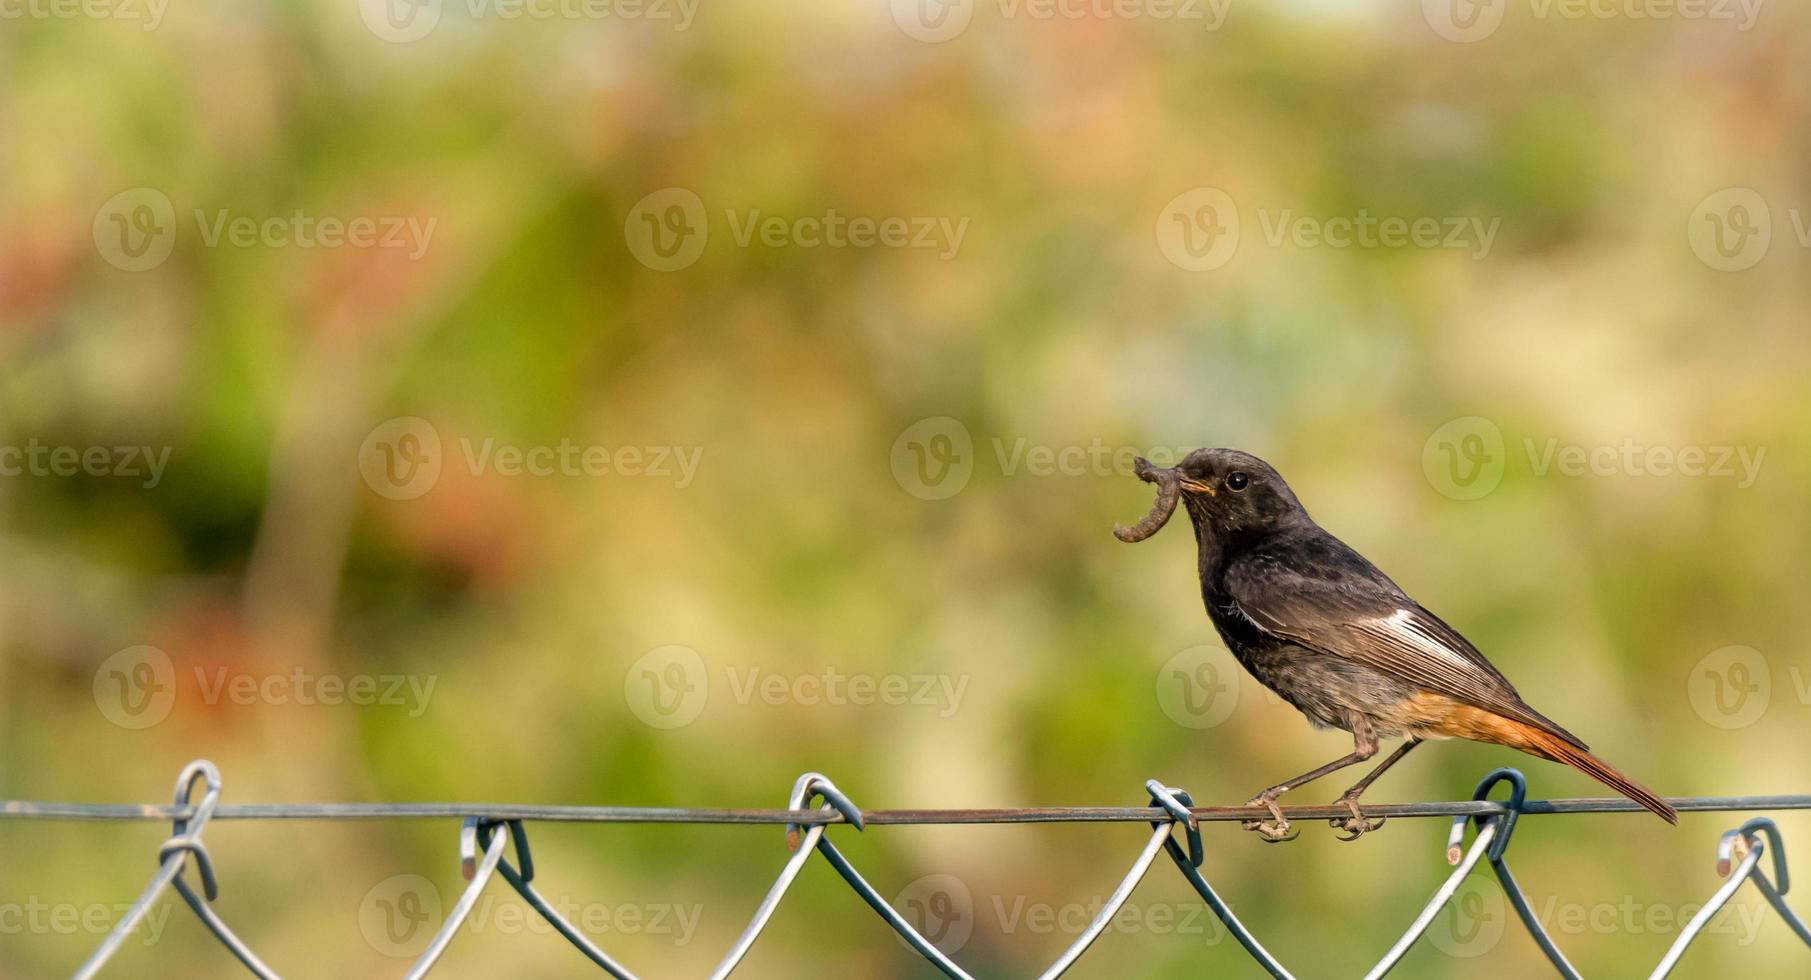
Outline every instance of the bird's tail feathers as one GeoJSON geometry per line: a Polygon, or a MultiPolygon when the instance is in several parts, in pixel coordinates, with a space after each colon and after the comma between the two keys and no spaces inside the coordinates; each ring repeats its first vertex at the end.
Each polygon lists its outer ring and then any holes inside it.
{"type": "Polygon", "coordinates": [[[1533,755],[1569,765],[1589,775],[1673,824],[1678,824],[1677,810],[1665,800],[1626,776],[1612,766],[1582,748],[1538,727],[1510,719],[1504,719],[1505,723],[1499,730],[1505,736],[1504,743],[1533,755]]]}

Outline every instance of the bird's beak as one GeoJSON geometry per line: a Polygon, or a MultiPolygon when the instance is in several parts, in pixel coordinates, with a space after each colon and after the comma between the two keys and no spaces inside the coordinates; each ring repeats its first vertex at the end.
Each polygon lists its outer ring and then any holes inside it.
{"type": "Polygon", "coordinates": [[[1136,457],[1134,473],[1142,480],[1149,483],[1160,483],[1167,479],[1174,479],[1180,488],[1187,491],[1215,496],[1217,490],[1210,484],[1202,483],[1182,477],[1174,467],[1158,467],[1142,457],[1136,457]]]}

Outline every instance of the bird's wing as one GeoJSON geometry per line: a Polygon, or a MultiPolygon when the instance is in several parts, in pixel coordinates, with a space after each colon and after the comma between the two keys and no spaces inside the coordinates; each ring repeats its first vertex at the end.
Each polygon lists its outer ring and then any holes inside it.
{"type": "Polygon", "coordinates": [[[1401,592],[1395,584],[1349,548],[1339,545],[1340,555],[1321,554],[1313,561],[1292,560],[1292,556],[1254,552],[1228,567],[1224,587],[1240,614],[1264,632],[1304,647],[1363,664],[1425,689],[1542,728],[1584,749],[1584,743],[1528,706],[1505,677],[1454,629],[1401,592]]]}

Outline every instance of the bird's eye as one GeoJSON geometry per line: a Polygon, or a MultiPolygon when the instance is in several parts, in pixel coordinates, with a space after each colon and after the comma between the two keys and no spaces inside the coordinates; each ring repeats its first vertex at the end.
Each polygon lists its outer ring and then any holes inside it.
{"type": "Polygon", "coordinates": [[[1244,472],[1232,472],[1226,479],[1226,484],[1228,488],[1235,492],[1245,490],[1249,484],[1249,478],[1244,472]]]}

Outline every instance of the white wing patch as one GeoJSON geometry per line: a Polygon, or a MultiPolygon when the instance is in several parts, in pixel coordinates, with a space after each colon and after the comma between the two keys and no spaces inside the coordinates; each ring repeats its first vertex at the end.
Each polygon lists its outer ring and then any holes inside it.
{"type": "Polygon", "coordinates": [[[1464,656],[1439,640],[1422,625],[1410,610],[1399,609],[1388,618],[1371,620],[1365,625],[1375,632],[1390,636],[1422,652],[1468,671],[1474,669],[1474,665],[1464,656]]]}
{"type": "Polygon", "coordinates": [[[1234,615],[1262,633],[1269,635],[1275,635],[1272,631],[1256,620],[1235,600],[1229,600],[1225,606],[1216,606],[1229,614],[1234,615]]]}

